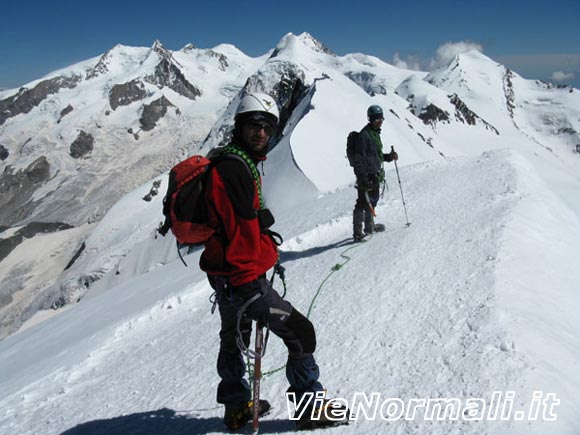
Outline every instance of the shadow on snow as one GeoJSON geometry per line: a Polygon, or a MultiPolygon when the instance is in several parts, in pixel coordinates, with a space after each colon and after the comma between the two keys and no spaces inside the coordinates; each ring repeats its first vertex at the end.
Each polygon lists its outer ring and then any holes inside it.
{"type": "MultiPolygon", "coordinates": [[[[97,420],[83,423],[65,431],[60,435],[203,435],[213,433],[231,433],[225,426],[220,417],[202,418],[164,408],[159,410],[120,416],[109,419],[97,420]]],[[[288,420],[262,420],[260,424],[260,433],[270,433],[289,432],[294,430],[294,424],[288,420]]],[[[251,432],[251,424],[248,424],[242,433],[251,432]]]]}

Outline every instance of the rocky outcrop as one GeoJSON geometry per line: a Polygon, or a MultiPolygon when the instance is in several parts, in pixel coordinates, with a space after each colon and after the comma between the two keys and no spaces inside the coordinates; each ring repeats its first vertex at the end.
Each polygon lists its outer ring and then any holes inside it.
{"type": "Polygon", "coordinates": [[[261,71],[249,78],[244,87],[244,92],[264,92],[272,96],[277,102],[280,112],[280,120],[275,137],[278,137],[284,129],[287,122],[296,107],[309,91],[309,87],[305,85],[305,73],[298,65],[290,62],[281,61],[279,62],[273,62],[267,70],[261,71]]]}
{"type": "Polygon", "coordinates": [[[50,95],[56,93],[64,88],[73,89],[81,79],[81,76],[73,75],[69,77],[60,76],[50,79],[42,81],[31,89],[23,87],[14,95],[4,100],[0,101],[0,125],[3,125],[8,119],[17,115],[27,113],[37,106],[50,95]]]}
{"type": "Polygon", "coordinates": [[[430,125],[434,126],[437,122],[449,122],[449,113],[430,103],[428,106],[424,107],[421,111],[417,116],[422,120],[424,124],[430,125]]]}
{"type": "Polygon", "coordinates": [[[515,102],[515,94],[513,88],[513,73],[510,69],[506,67],[505,72],[503,78],[503,86],[506,105],[509,114],[514,124],[517,127],[514,116],[515,102]]]}
{"type": "Polygon", "coordinates": [[[181,95],[192,100],[194,100],[200,96],[201,96],[201,91],[187,80],[181,70],[172,62],[169,59],[165,58],[156,66],[154,74],[145,77],[144,80],[149,83],[156,85],[160,88],[167,87],[181,95]]]}
{"type": "Polygon", "coordinates": [[[457,120],[463,123],[467,123],[469,125],[476,125],[477,122],[479,122],[485,126],[489,130],[499,135],[499,131],[492,125],[490,124],[468,108],[466,104],[460,99],[458,95],[453,94],[449,97],[451,103],[455,106],[456,110],[455,116],[457,120]]]}
{"type": "Polygon", "coordinates": [[[41,184],[50,178],[50,166],[46,158],[42,155],[23,170],[15,171],[14,167],[9,165],[4,169],[4,173],[0,177],[0,205],[0,221],[5,225],[13,225],[20,221],[27,216],[34,207],[34,205],[29,204],[31,197],[41,184]]]}
{"type": "Polygon", "coordinates": [[[344,74],[348,77],[366,92],[368,95],[373,96],[380,94],[385,96],[387,94],[387,90],[382,84],[378,83],[377,84],[376,75],[368,72],[352,72],[350,71],[344,74]]]}
{"type": "Polygon", "coordinates": [[[78,136],[75,140],[70,147],[70,154],[73,158],[78,159],[84,157],[92,151],[94,146],[94,140],[93,136],[81,130],[78,136]]]}
{"type": "Polygon", "coordinates": [[[9,154],[9,152],[4,145],[0,144],[0,160],[4,161],[5,160],[8,158],[9,154]]]}
{"type": "Polygon", "coordinates": [[[278,138],[284,129],[290,117],[298,105],[306,95],[309,89],[304,83],[302,74],[294,74],[289,76],[285,76],[274,86],[273,95],[276,96],[280,110],[280,117],[278,129],[276,136],[278,138]]]}
{"type": "Polygon", "coordinates": [[[73,111],[73,108],[71,104],[69,104],[60,112],[60,116],[57,122],[58,123],[60,123],[63,117],[67,115],[73,111]]]}
{"type": "Polygon", "coordinates": [[[207,50],[206,52],[208,56],[217,59],[219,63],[219,66],[220,70],[225,71],[229,65],[229,64],[228,60],[226,56],[220,53],[216,52],[212,50],[207,50]]]}
{"type": "Polygon", "coordinates": [[[114,50],[110,50],[103,54],[96,65],[86,73],[86,79],[89,80],[97,77],[108,72],[108,66],[110,63],[113,56],[112,51],[114,50]]]}
{"type": "Polygon", "coordinates": [[[71,259],[67,264],[64,269],[64,271],[68,270],[76,261],[80,256],[85,249],[86,247],[86,242],[83,242],[79,249],[76,252],[71,259]]]}
{"type": "Polygon", "coordinates": [[[145,195],[142,199],[147,202],[150,202],[153,198],[155,196],[159,194],[159,189],[162,183],[161,180],[158,180],[154,181],[151,189],[150,192],[145,195]]]}
{"type": "Polygon", "coordinates": [[[128,105],[134,102],[139,101],[147,96],[144,84],[138,78],[123,84],[118,84],[112,87],[109,93],[109,102],[112,109],[115,110],[119,107],[128,105]]]}
{"type": "Polygon", "coordinates": [[[155,127],[158,120],[165,116],[168,107],[175,107],[169,100],[162,96],[162,97],[145,106],[144,107],[142,115],[139,121],[141,125],[142,130],[146,131],[150,131],[155,127]]]}

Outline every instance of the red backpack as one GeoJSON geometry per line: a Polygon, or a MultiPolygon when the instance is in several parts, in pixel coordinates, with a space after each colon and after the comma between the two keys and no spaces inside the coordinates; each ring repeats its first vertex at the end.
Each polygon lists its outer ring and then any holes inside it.
{"type": "Polygon", "coordinates": [[[261,190],[261,183],[258,172],[254,165],[250,165],[250,158],[244,151],[235,146],[228,146],[210,151],[208,157],[197,155],[192,156],[174,166],[169,173],[168,189],[163,201],[163,213],[166,221],[157,229],[164,237],[170,229],[179,245],[192,245],[204,243],[212,236],[215,231],[209,227],[207,206],[204,198],[207,179],[211,165],[224,158],[232,158],[243,162],[249,173],[256,183],[260,198],[260,209],[264,208],[261,190]]]}
{"type": "Polygon", "coordinates": [[[204,199],[205,187],[208,171],[212,161],[204,156],[194,155],[179,163],[172,168],[170,172],[167,192],[163,201],[163,213],[165,221],[158,231],[164,237],[170,229],[179,244],[196,244],[203,243],[209,239],[214,232],[207,224],[207,209],[204,199]]]}

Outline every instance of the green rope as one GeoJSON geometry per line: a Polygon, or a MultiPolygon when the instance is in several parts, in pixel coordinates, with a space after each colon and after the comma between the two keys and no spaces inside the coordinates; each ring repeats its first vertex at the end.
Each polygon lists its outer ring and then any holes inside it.
{"type": "MultiPolygon", "coordinates": [[[[315,306],[316,300],[320,294],[322,289],[325,285],[327,281],[331,278],[334,273],[340,271],[351,259],[351,257],[347,256],[346,253],[362,245],[361,243],[352,246],[341,252],[340,255],[344,260],[342,263],[338,263],[334,265],[331,269],[330,273],[325,277],[319,286],[312,299],[306,316],[309,320],[312,312],[315,306]]],[[[285,365],[278,368],[262,373],[262,377],[269,376],[274,374],[284,369],[285,365]]],[[[373,238],[372,233],[368,240],[369,241],[373,238]]]]}

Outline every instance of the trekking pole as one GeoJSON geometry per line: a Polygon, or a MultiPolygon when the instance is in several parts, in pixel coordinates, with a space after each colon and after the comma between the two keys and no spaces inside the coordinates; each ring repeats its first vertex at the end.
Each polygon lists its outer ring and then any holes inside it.
{"type": "Polygon", "coordinates": [[[255,344],[255,348],[254,375],[253,384],[254,382],[253,391],[253,433],[254,435],[258,434],[259,428],[259,401],[260,393],[261,371],[261,361],[263,349],[263,342],[264,338],[263,333],[263,327],[258,321],[256,325],[255,344]]]}
{"type": "MultiPolygon", "coordinates": [[[[408,227],[412,224],[409,221],[407,213],[406,205],[404,197],[400,178],[399,173],[397,162],[397,160],[394,160],[395,167],[399,185],[405,214],[406,220],[406,227],[408,227]]],[[[391,146],[391,151],[395,153],[394,147],[395,146],[391,146]]]]}

